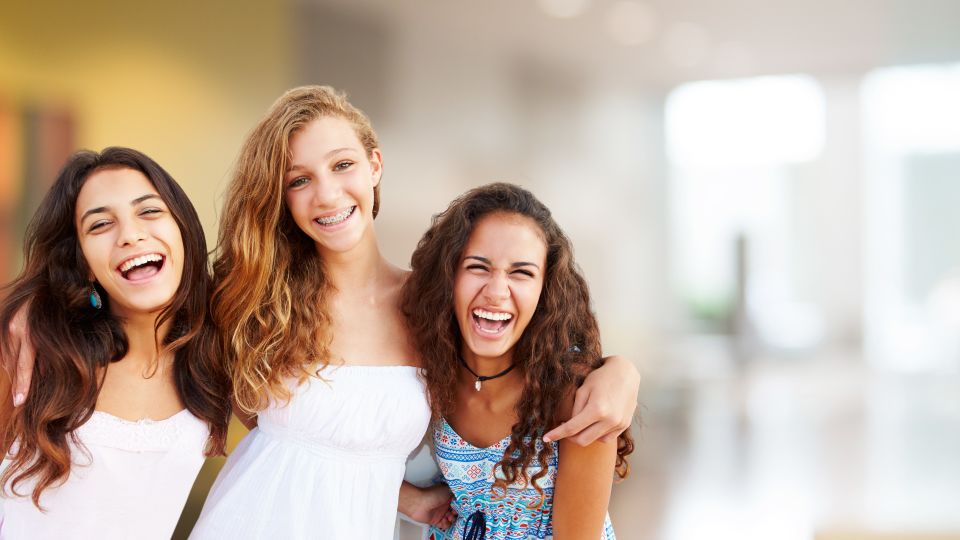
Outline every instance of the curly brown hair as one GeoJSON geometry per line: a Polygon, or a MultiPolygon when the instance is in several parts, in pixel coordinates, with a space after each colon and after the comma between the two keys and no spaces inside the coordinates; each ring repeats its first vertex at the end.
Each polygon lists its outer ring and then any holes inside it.
{"type": "MultiPolygon", "coordinates": [[[[234,388],[234,399],[241,410],[252,414],[264,408],[271,398],[287,399],[291,396],[284,379],[294,375],[302,381],[328,362],[331,324],[327,303],[331,288],[313,242],[295,223],[284,201],[283,180],[291,155],[289,144],[291,136],[311,122],[324,117],[340,118],[350,123],[369,157],[378,146],[377,137],[368,118],[348,101],[345,94],[327,86],[305,86],[289,90],[277,100],[247,138],[240,153],[232,180],[228,188],[221,220],[217,255],[213,266],[216,286],[213,293],[213,317],[219,329],[234,388]]],[[[380,201],[378,184],[374,189],[373,216],[378,214],[380,201]]]]}
{"type": "Polygon", "coordinates": [[[16,409],[0,433],[0,453],[12,460],[0,476],[0,486],[18,496],[17,486],[33,477],[32,501],[38,506],[41,492],[67,479],[72,465],[68,438],[77,443],[74,431],[92,416],[102,381],[97,371],[124,357],[128,344],[119,319],[106,308],[111,299],[99,288],[105,309],[91,309],[88,265],[79,245],[75,222],[75,210],[78,194],[89,175],[106,168],[127,168],[144,173],[169,208],[181,232],[184,246],[184,265],[180,286],[156,322],[156,329],[171,320],[170,331],[162,337],[164,351],[172,352],[175,386],[187,410],[207,424],[211,432],[206,454],[223,455],[229,416],[229,380],[220,362],[215,329],[209,316],[210,277],[204,233],[196,212],[183,190],[155,161],[135,150],[113,146],[100,153],[81,151],[70,157],[30,223],[25,240],[25,268],[18,278],[3,288],[0,329],[5,355],[11,355],[9,323],[22,306],[29,305],[27,319],[36,355],[27,401],[16,409]]]}
{"type": "MultiPolygon", "coordinates": [[[[454,311],[454,282],[464,249],[476,225],[483,217],[495,212],[525,216],[537,224],[547,248],[543,287],[534,315],[513,350],[513,360],[524,376],[524,390],[515,408],[518,421],[513,426],[509,445],[499,465],[504,474],[493,485],[501,489],[518,480],[529,481],[544,496],[536,481],[547,473],[547,461],[553,451],[550,444],[537,456],[536,439],[560,422],[561,409],[589,372],[602,364],[598,324],[590,308],[589,288],[574,260],[571,243],[552,217],[550,210],[526,189],[508,183],[493,183],[467,192],[453,201],[445,211],[433,217],[431,226],[421,239],[412,256],[412,274],[404,286],[401,304],[413,340],[423,360],[426,384],[432,410],[437,417],[449,416],[455,405],[460,366],[457,359],[462,349],[461,332],[454,311]],[[526,468],[536,456],[541,470],[529,479],[526,468]]],[[[624,478],[630,471],[625,457],[633,451],[633,439],[627,430],[618,437],[616,471],[618,478],[624,478]]]]}

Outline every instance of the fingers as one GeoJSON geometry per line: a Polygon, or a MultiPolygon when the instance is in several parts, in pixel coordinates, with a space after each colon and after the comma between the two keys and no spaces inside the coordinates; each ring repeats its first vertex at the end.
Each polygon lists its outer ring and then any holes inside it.
{"type": "Polygon", "coordinates": [[[27,317],[28,310],[27,306],[21,306],[9,322],[9,333],[15,343],[16,353],[16,360],[11,378],[14,407],[24,404],[29,389],[35,357],[35,350],[31,342],[27,317]]]}
{"type": "Polygon", "coordinates": [[[545,434],[542,439],[546,443],[562,440],[572,436],[578,433],[588,426],[588,424],[584,424],[584,421],[579,419],[581,417],[575,417],[564,423],[545,434]]]}
{"type": "Polygon", "coordinates": [[[599,440],[603,442],[608,442],[616,438],[629,426],[629,422],[613,414],[600,406],[589,405],[568,421],[544,435],[544,441],[548,442],[556,440],[567,439],[580,446],[588,446],[599,440]]]}
{"type": "Polygon", "coordinates": [[[25,402],[27,394],[29,390],[33,370],[34,358],[35,354],[32,347],[26,341],[22,341],[19,350],[16,366],[13,393],[14,391],[14,406],[19,407],[25,402]]]}
{"type": "Polygon", "coordinates": [[[446,511],[434,522],[430,524],[440,529],[445,530],[449,528],[457,518],[457,514],[452,508],[448,507],[446,511]]]}
{"type": "Polygon", "coordinates": [[[609,443],[613,441],[618,437],[620,432],[616,431],[611,431],[604,435],[597,440],[602,443],[609,443]]]}
{"type": "Polygon", "coordinates": [[[543,441],[547,443],[564,439],[577,434],[591,425],[597,419],[591,419],[585,416],[584,412],[588,399],[589,393],[580,388],[575,393],[572,411],[572,417],[568,420],[547,433],[543,437],[543,441]]]}

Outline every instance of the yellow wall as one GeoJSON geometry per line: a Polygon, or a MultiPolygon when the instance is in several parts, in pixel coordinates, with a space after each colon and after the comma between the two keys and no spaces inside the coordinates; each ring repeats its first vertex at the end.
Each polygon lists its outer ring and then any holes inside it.
{"type": "Polygon", "coordinates": [[[243,137],[271,103],[290,84],[293,60],[289,35],[290,9],[286,0],[265,2],[218,0],[198,2],[135,2],[111,0],[75,2],[15,2],[6,7],[0,21],[0,95],[16,103],[65,104],[77,115],[77,146],[98,149],[111,145],[133,146],[154,158],[181,183],[197,207],[211,243],[215,238],[218,200],[243,137]]]}
{"type": "MultiPolygon", "coordinates": [[[[17,2],[5,7],[0,22],[0,100],[18,104],[64,105],[74,112],[77,131],[77,147],[97,149],[112,145],[130,146],[145,152],[167,169],[182,185],[199,211],[211,250],[215,239],[220,196],[243,138],[276,97],[291,84],[293,68],[290,9],[287,1],[208,0],[197,3],[112,1],[51,3],[17,2]]],[[[185,537],[223,458],[210,460],[196,485],[175,537],[185,537]]],[[[5,144],[0,150],[0,163],[20,150],[5,144]]],[[[231,448],[245,431],[238,423],[231,427],[231,448]]]]}

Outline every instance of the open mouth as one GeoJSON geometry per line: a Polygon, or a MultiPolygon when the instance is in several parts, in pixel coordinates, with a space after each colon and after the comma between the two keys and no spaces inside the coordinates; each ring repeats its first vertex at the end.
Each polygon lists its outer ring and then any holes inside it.
{"type": "Polygon", "coordinates": [[[355,211],[357,207],[354,205],[336,214],[329,216],[317,218],[313,221],[322,226],[328,227],[337,225],[347,220],[355,211]]]}
{"type": "Polygon", "coordinates": [[[502,333],[511,322],[513,318],[512,314],[504,312],[497,312],[489,311],[479,308],[475,308],[472,313],[472,317],[476,328],[481,332],[486,334],[495,335],[502,333]]]}
{"type": "Polygon", "coordinates": [[[157,253],[153,253],[136,257],[128,260],[119,265],[117,269],[124,279],[131,281],[139,281],[150,278],[160,272],[165,263],[165,257],[157,253]]]}

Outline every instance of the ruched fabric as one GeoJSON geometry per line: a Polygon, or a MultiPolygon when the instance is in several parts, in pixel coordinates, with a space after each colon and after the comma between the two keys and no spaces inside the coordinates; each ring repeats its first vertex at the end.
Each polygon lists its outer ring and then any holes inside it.
{"type": "Polygon", "coordinates": [[[394,533],[398,496],[408,455],[419,446],[431,418],[424,387],[414,366],[348,366],[328,367],[299,387],[291,383],[293,395],[289,403],[274,403],[258,415],[258,427],[251,431],[231,454],[212,489],[191,536],[192,540],[273,538],[298,539],[391,539],[394,533]]]}

